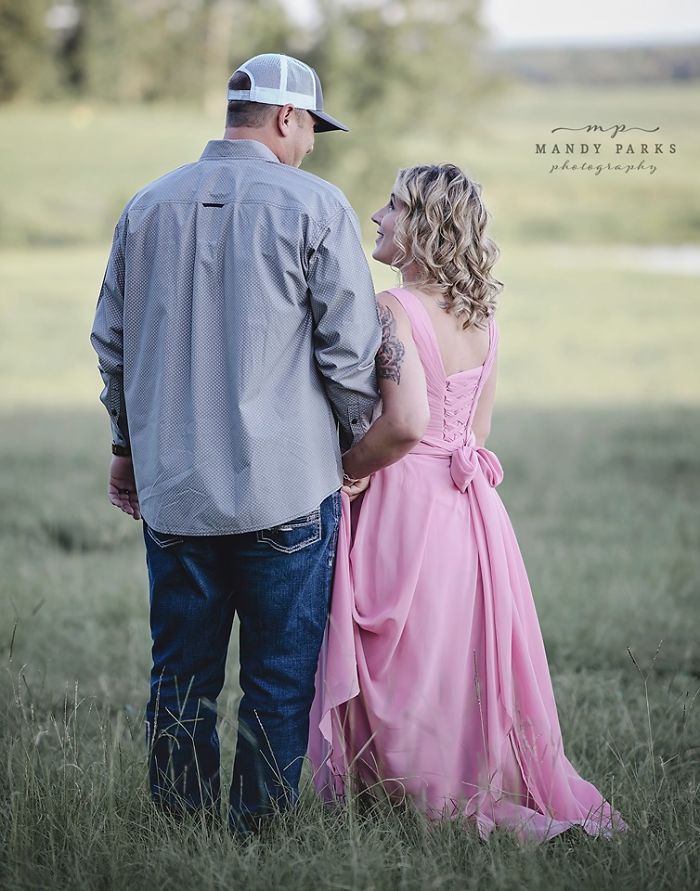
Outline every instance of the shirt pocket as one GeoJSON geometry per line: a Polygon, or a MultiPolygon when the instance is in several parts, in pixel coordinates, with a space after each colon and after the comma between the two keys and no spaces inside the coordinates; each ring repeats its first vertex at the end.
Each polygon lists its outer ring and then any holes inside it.
{"type": "Polygon", "coordinates": [[[320,541],[322,537],[320,506],[310,513],[276,526],[256,531],[256,538],[259,543],[265,543],[275,550],[289,554],[300,550],[320,541]]]}

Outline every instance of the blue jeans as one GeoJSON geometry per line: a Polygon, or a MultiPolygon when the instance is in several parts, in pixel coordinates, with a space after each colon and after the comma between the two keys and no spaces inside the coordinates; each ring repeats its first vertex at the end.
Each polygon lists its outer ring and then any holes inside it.
{"type": "Polygon", "coordinates": [[[220,760],[216,702],[224,683],[227,652],[235,612],[240,618],[240,683],[243,693],[239,708],[237,745],[229,801],[229,824],[234,831],[249,832],[263,817],[296,803],[301,769],[308,742],[309,712],[314,695],[314,678],[328,614],[340,514],[340,492],[331,493],[314,512],[272,528],[241,534],[203,537],[162,534],[143,524],[149,576],[152,649],[151,694],[146,713],[150,784],[153,800],[174,813],[206,811],[215,818],[220,816],[220,760]]]}

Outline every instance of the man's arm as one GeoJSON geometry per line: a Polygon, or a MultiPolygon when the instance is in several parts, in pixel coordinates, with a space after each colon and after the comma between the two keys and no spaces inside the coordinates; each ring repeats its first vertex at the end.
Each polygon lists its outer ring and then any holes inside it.
{"type": "Polygon", "coordinates": [[[98,367],[105,385],[100,398],[110,415],[113,443],[128,449],[130,445],[123,384],[123,314],[125,263],[125,244],[126,226],[125,215],[122,215],[115,229],[112,247],[98,301],[91,337],[91,342],[98,356],[98,367]]]}
{"type": "MultiPolygon", "coordinates": [[[[110,416],[113,443],[130,454],[130,443],[123,383],[123,314],[125,263],[126,218],[124,213],[115,229],[111,252],[98,300],[95,318],[91,335],[91,342],[98,356],[98,367],[105,385],[100,397],[110,416]]],[[[141,517],[132,462],[130,457],[114,455],[109,470],[108,495],[110,502],[138,521],[141,517]]]]}
{"type": "Polygon", "coordinates": [[[375,356],[381,344],[381,325],[379,321],[370,271],[362,248],[357,220],[348,208],[343,207],[323,225],[310,262],[308,282],[314,325],[315,358],[339,427],[341,450],[346,450],[363,435],[370,425],[372,412],[378,399],[375,365],[375,356]]]}

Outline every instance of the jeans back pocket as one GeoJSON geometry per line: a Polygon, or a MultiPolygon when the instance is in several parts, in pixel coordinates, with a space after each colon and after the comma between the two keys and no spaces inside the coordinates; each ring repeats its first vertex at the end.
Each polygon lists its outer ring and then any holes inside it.
{"type": "Polygon", "coordinates": [[[276,526],[256,531],[256,541],[266,543],[274,549],[283,553],[293,553],[320,541],[322,537],[320,506],[310,513],[276,526]]]}
{"type": "Polygon", "coordinates": [[[162,549],[166,549],[182,543],[184,539],[182,535],[172,534],[160,532],[153,530],[150,526],[146,525],[146,531],[151,540],[162,549]]]}

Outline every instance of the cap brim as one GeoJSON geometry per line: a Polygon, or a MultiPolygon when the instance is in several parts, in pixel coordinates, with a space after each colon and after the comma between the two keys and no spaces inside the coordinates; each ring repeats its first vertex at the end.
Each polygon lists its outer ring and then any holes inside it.
{"type": "Polygon", "coordinates": [[[328,132],[336,130],[347,132],[349,132],[349,128],[334,118],[323,111],[309,110],[317,121],[315,128],[315,132],[328,132]]]}

